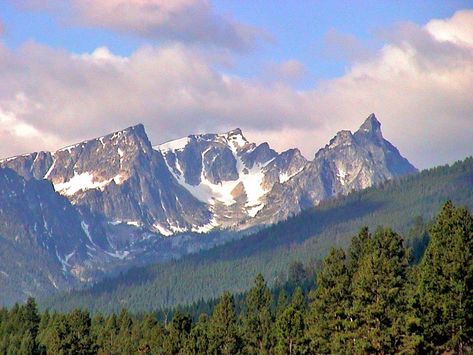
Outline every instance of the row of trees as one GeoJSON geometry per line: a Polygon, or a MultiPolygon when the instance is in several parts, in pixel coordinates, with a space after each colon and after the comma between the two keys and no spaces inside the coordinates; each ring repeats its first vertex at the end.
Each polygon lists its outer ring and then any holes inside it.
{"type": "Polygon", "coordinates": [[[299,287],[289,296],[282,290],[275,301],[262,276],[258,274],[251,289],[246,295],[242,307],[236,307],[232,294],[224,293],[209,315],[203,313],[195,322],[189,314],[175,312],[170,322],[159,322],[153,314],[132,317],[125,309],[119,314],[90,316],[86,311],[78,310],[68,313],[44,313],[39,315],[33,299],[22,305],[0,311],[0,353],[21,354],[47,353],[52,354],[134,354],[259,354],[380,353],[426,353],[455,352],[460,354],[472,351],[473,329],[473,217],[465,208],[458,208],[447,202],[429,230],[430,241],[419,263],[412,265],[409,251],[405,246],[401,236],[389,229],[379,229],[372,235],[366,227],[354,238],[348,250],[332,249],[317,275],[315,288],[306,293],[299,287]]]}

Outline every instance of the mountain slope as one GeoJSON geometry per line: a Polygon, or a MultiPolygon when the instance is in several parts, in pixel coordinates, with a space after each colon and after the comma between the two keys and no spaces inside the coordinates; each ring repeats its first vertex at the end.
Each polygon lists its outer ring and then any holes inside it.
{"type": "MultiPolygon", "coordinates": [[[[40,263],[55,265],[63,283],[44,275],[40,278],[29,275],[41,290],[67,289],[83,283],[95,282],[105,276],[118,273],[131,267],[169,260],[237,238],[268,225],[285,219],[330,198],[416,171],[381,134],[380,124],[372,114],[356,133],[341,132],[309,162],[295,148],[278,154],[265,143],[258,145],[248,142],[239,129],[225,133],[193,135],[153,147],[141,124],[108,135],[69,146],[53,152],[38,152],[1,160],[0,166],[16,174],[17,186],[9,186],[9,181],[2,182],[5,223],[0,229],[5,239],[14,240],[19,230],[28,230],[26,239],[35,241],[30,250],[26,242],[21,245],[26,254],[42,251],[48,259],[40,263]],[[21,200],[7,192],[13,189],[22,193],[21,200]],[[21,213],[24,206],[29,211],[27,219],[21,213]],[[35,186],[42,186],[46,192],[40,194],[35,186]],[[50,232],[51,225],[56,226],[54,232],[50,232]],[[21,191],[23,185],[30,187],[21,191]]],[[[4,288],[25,295],[31,291],[10,278],[4,288]]]]}
{"type": "Polygon", "coordinates": [[[0,279],[0,292],[3,301],[7,302],[11,299],[23,299],[28,295],[42,294],[69,287],[73,284],[73,277],[68,275],[67,270],[80,279],[86,278],[81,265],[88,258],[86,244],[87,237],[82,227],[82,220],[77,212],[67,199],[56,194],[50,181],[27,180],[16,174],[13,170],[0,168],[0,279]]]}
{"type": "Polygon", "coordinates": [[[178,261],[132,270],[118,278],[108,279],[87,290],[59,295],[43,302],[44,306],[59,309],[69,309],[79,306],[88,308],[94,311],[111,311],[126,307],[133,311],[149,310],[177,304],[186,304],[203,299],[215,297],[225,290],[240,292],[248,289],[255,274],[261,272],[271,285],[281,278],[290,263],[295,260],[308,262],[322,258],[331,246],[346,246],[360,227],[366,225],[374,228],[379,225],[389,226],[405,234],[419,215],[429,221],[447,199],[451,199],[457,204],[473,208],[473,157],[449,166],[440,167],[424,171],[419,174],[391,181],[327,202],[239,241],[231,242],[223,246],[178,261]]]}

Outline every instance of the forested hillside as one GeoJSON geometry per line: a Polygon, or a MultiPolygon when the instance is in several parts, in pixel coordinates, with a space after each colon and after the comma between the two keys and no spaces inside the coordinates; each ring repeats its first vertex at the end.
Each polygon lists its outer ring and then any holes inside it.
{"type": "Polygon", "coordinates": [[[307,292],[298,286],[289,296],[282,290],[275,299],[261,274],[257,275],[249,291],[236,308],[233,296],[227,292],[223,293],[215,306],[195,320],[188,314],[176,311],[169,321],[159,322],[154,314],[132,315],[126,310],[106,316],[97,313],[92,319],[88,311],[75,310],[69,313],[38,313],[34,299],[29,299],[26,305],[0,310],[0,353],[98,354],[244,354],[267,353],[271,354],[370,353],[471,353],[473,337],[473,217],[467,209],[455,207],[449,200],[444,206],[428,230],[430,240],[419,263],[410,263],[410,253],[401,235],[388,228],[377,228],[374,233],[365,227],[355,236],[346,251],[341,248],[332,248],[316,276],[316,286],[307,292]]]}
{"type": "Polygon", "coordinates": [[[255,274],[261,273],[271,286],[278,282],[285,282],[287,267],[295,261],[301,261],[305,264],[314,263],[322,259],[333,246],[347,247],[353,235],[363,226],[374,227],[382,225],[406,235],[406,243],[419,243],[419,234],[414,231],[421,220],[429,222],[444,202],[449,199],[461,205],[473,207],[473,159],[469,158],[461,162],[424,171],[418,174],[395,180],[327,202],[313,209],[263,230],[251,236],[182,260],[132,270],[116,278],[104,281],[89,289],[77,292],[61,294],[56,297],[41,302],[42,306],[62,310],[69,310],[75,307],[83,307],[95,312],[99,311],[110,312],[126,307],[133,312],[152,310],[179,304],[189,304],[197,301],[216,297],[226,290],[236,294],[249,289],[255,274]]]}

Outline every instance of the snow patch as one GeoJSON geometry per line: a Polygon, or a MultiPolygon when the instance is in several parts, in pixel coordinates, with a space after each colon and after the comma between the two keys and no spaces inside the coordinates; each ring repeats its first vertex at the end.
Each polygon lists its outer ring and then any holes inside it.
{"type": "Polygon", "coordinates": [[[48,179],[55,166],[56,162],[56,160],[54,160],[52,164],[44,176],[44,179],[48,179]]]}
{"type": "Polygon", "coordinates": [[[80,143],[79,143],[72,145],[64,147],[58,150],[58,152],[68,151],[70,154],[73,148],[74,149],[81,145],[82,144],[84,143],[82,142],[80,143]]]}
{"type": "Polygon", "coordinates": [[[136,227],[140,227],[141,225],[142,224],[138,221],[127,221],[126,224],[131,225],[136,227]]]}
{"type": "Polygon", "coordinates": [[[106,254],[115,258],[117,258],[121,260],[125,259],[130,253],[129,251],[119,251],[113,252],[115,253],[105,251],[106,254]]]}
{"type": "Polygon", "coordinates": [[[120,173],[111,179],[107,180],[97,181],[94,176],[88,172],[86,172],[79,174],[75,172],[74,176],[70,180],[66,182],[58,183],[54,184],[55,190],[62,194],[62,195],[71,196],[80,191],[84,191],[94,189],[98,189],[102,190],[113,180],[116,184],[120,184],[123,182],[124,178],[120,173]]]}
{"type": "Polygon", "coordinates": [[[260,210],[264,208],[265,204],[263,202],[262,204],[254,206],[251,207],[247,209],[247,214],[251,217],[255,217],[260,210]]]}
{"type": "Polygon", "coordinates": [[[59,262],[61,263],[63,272],[66,273],[67,271],[67,266],[70,266],[65,259],[61,258],[58,252],[57,247],[56,248],[56,256],[59,262]]]}
{"type": "Polygon", "coordinates": [[[185,137],[180,139],[170,141],[153,147],[155,150],[159,150],[163,152],[171,151],[182,150],[186,147],[189,142],[189,137],[185,137]]]}
{"type": "Polygon", "coordinates": [[[153,224],[153,226],[157,232],[164,236],[169,236],[173,234],[173,232],[168,229],[160,224],[160,223],[157,222],[153,224]]]}
{"type": "Polygon", "coordinates": [[[51,275],[48,275],[48,278],[52,285],[57,289],[59,289],[59,288],[54,280],[51,275]]]}
{"type": "Polygon", "coordinates": [[[341,184],[344,185],[346,184],[346,179],[348,174],[347,173],[341,166],[338,170],[337,176],[341,184]]]}
{"type": "Polygon", "coordinates": [[[210,231],[215,228],[218,224],[214,217],[208,224],[206,224],[201,226],[193,227],[192,230],[193,232],[200,233],[206,233],[210,231]]]}
{"type": "MultiPolygon", "coordinates": [[[[89,226],[88,224],[83,221],[81,221],[81,226],[85,234],[92,245],[92,246],[96,246],[96,245],[93,240],[90,233],[89,226]]],[[[86,246],[88,246],[87,244],[86,246]]]]}
{"type": "Polygon", "coordinates": [[[71,253],[66,255],[65,257],[65,261],[67,264],[69,260],[75,253],[75,251],[71,252],[71,253]]]}
{"type": "Polygon", "coordinates": [[[279,179],[280,183],[284,183],[288,181],[295,176],[301,172],[304,168],[301,168],[296,172],[292,174],[288,174],[287,172],[280,174],[279,179]]]}

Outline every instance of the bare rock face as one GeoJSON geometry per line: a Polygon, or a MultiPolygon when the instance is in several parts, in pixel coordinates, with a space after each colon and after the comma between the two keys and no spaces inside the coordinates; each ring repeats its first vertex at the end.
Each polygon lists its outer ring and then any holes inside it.
{"type": "Polygon", "coordinates": [[[261,224],[266,220],[274,222],[299,212],[304,209],[318,204],[322,200],[342,194],[346,194],[353,190],[360,190],[396,177],[417,172],[417,169],[408,162],[393,145],[383,138],[381,131],[381,125],[373,113],[371,114],[354,134],[349,131],[341,131],[323,148],[317,152],[313,161],[309,161],[303,166],[302,170],[280,185],[275,185],[265,197],[265,209],[261,210],[259,218],[261,224]]]}
{"type": "Polygon", "coordinates": [[[206,232],[216,227],[241,229],[254,225],[272,223],[328,198],[368,187],[391,178],[417,171],[399,152],[394,146],[383,138],[379,121],[372,113],[357,132],[341,131],[323,148],[316,153],[313,161],[307,161],[296,148],[278,154],[265,143],[258,145],[248,142],[239,129],[220,134],[193,135],[152,147],[143,126],[139,125],[102,137],[63,148],[53,153],[41,152],[2,160],[0,165],[11,168],[26,179],[47,179],[52,182],[56,191],[67,198],[85,215],[104,220],[113,225],[126,224],[164,235],[189,231],[206,232]]]}
{"type": "Polygon", "coordinates": [[[67,283],[68,278],[84,281],[94,278],[95,273],[155,259],[157,255],[178,256],[172,250],[157,246],[164,237],[190,232],[203,233],[215,228],[237,230],[277,222],[314,205],[325,199],[368,187],[389,179],[418,171],[399,152],[393,145],[383,138],[379,121],[372,113],[356,132],[341,131],[308,162],[296,148],[278,154],[266,142],[259,145],[248,142],[239,128],[226,133],[193,135],[154,146],[150,142],[142,125],[133,126],[121,131],[66,147],[54,152],[39,152],[0,160],[0,220],[0,236],[5,236],[11,242],[34,245],[34,250],[43,250],[45,258],[52,257],[51,265],[59,265],[63,272],[61,277],[52,276],[51,284],[67,283]]]}

